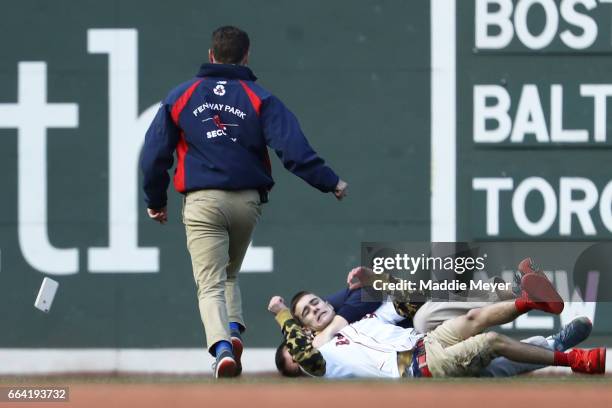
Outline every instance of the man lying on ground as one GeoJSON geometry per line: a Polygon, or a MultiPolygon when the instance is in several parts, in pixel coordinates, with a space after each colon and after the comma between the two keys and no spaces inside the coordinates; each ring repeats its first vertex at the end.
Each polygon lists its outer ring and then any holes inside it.
{"type": "MultiPolygon", "coordinates": [[[[336,314],[344,317],[349,324],[361,319],[368,313],[373,312],[382,302],[368,301],[363,301],[361,297],[361,288],[370,285],[375,277],[380,277],[367,268],[359,267],[349,272],[347,279],[349,288],[322,299],[318,298],[317,303],[324,308],[326,301],[336,314]],[[343,304],[345,298],[348,305],[343,304]]],[[[414,326],[420,332],[431,331],[445,320],[456,317],[466,313],[471,309],[483,306],[490,303],[485,301],[473,302],[428,302],[423,305],[413,302],[410,308],[414,313],[406,313],[407,307],[402,308],[398,302],[394,303],[395,308],[400,308],[403,316],[396,315],[393,319],[399,325],[405,328],[414,326]]],[[[586,317],[577,317],[565,326],[557,333],[549,337],[535,336],[522,340],[523,342],[556,351],[565,351],[578,345],[590,335],[592,328],[592,322],[586,317]]],[[[544,366],[539,365],[520,363],[499,356],[479,372],[479,376],[488,377],[504,377],[516,375],[536,370],[544,366]]],[[[276,350],[275,359],[276,367],[283,376],[292,377],[303,375],[303,372],[289,353],[285,341],[276,350]]],[[[523,275],[529,273],[537,273],[543,275],[542,271],[537,271],[529,257],[519,264],[517,277],[516,281],[520,284],[520,280],[523,275]]],[[[497,292],[499,300],[514,298],[512,292],[504,293],[497,292]]],[[[295,297],[300,297],[305,294],[314,294],[306,292],[300,292],[295,297]]],[[[317,327],[316,321],[307,323],[317,327]]],[[[520,286],[516,288],[520,293],[520,286]]],[[[295,300],[290,303],[295,305],[295,300]]],[[[295,321],[300,321],[299,316],[295,321]]],[[[319,312],[314,310],[315,315],[319,312]]]]}
{"type": "Polygon", "coordinates": [[[434,377],[475,375],[496,356],[503,356],[515,361],[535,364],[569,366],[573,371],[592,374],[605,372],[605,348],[590,350],[575,349],[567,353],[553,351],[519,342],[493,332],[481,333],[485,328],[510,322],[522,314],[534,309],[557,314],[562,311],[562,300],[545,277],[532,273],[522,277],[523,293],[514,301],[492,304],[447,321],[426,335],[421,334],[412,329],[405,329],[395,326],[389,311],[394,305],[386,302],[376,312],[357,322],[349,325],[342,318],[328,319],[334,312],[329,308],[317,306],[319,301],[312,293],[295,300],[294,313],[308,320],[311,316],[316,325],[310,328],[319,330],[318,345],[306,335],[280,297],[272,297],[269,307],[283,330],[291,356],[308,374],[333,378],[362,377],[394,378],[401,377],[434,377]]]}

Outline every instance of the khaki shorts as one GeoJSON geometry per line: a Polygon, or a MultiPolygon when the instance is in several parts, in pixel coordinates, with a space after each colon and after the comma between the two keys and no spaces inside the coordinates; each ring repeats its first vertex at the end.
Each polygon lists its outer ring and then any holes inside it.
{"type": "Polygon", "coordinates": [[[459,335],[460,332],[456,325],[461,323],[456,319],[451,319],[443,323],[435,329],[427,334],[424,340],[426,355],[427,365],[433,377],[477,376],[482,367],[486,367],[494,356],[490,344],[489,339],[485,333],[474,336],[464,340],[459,335]]]}

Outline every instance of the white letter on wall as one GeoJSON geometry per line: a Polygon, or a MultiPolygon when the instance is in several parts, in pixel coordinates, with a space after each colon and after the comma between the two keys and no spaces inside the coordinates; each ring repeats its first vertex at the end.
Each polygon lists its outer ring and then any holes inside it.
{"type": "Polygon", "coordinates": [[[596,187],[592,181],[586,178],[574,177],[561,177],[560,182],[559,213],[559,229],[561,235],[571,235],[572,214],[575,214],[585,235],[596,235],[596,230],[589,212],[597,205],[598,196],[598,192],[596,187]],[[582,191],[584,194],[584,198],[574,200],[572,196],[572,191],[582,191]]]}
{"type": "Polygon", "coordinates": [[[495,236],[499,235],[499,193],[503,190],[511,190],[513,187],[513,178],[474,178],[472,184],[474,191],[484,190],[486,193],[486,233],[490,236],[495,236]]]}
{"type": "Polygon", "coordinates": [[[512,126],[511,119],[508,113],[511,103],[510,97],[507,91],[504,87],[496,85],[475,85],[473,92],[473,110],[474,142],[481,143],[498,143],[503,141],[509,136],[512,126]],[[498,124],[497,128],[486,130],[486,120],[495,120],[498,124]],[[491,106],[487,106],[486,101],[494,98],[497,102],[491,106]]]}
{"type": "Polygon", "coordinates": [[[50,243],[48,233],[47,206],[47,128],[78,128],[78,105],[70,103],[47,103],[47,67],[45,62],[20,62],[18,66],[18,102],[14,104],[0,104],[0,128],[18,128],[18,237],[21,250],[26,261],[34,268],[42,272],[55,275],[65,275],[77,273],[79,265],[78,248],[57,249],[50,243]]]}
{"type": "Polygon", "coordinates": [[[476,48],[485,49],[500,49],[509,45],[513,37],[514,31],[511,19],[513,7],[511,0],[476,0],[475,17],[476,48]],[[500,32],[496,35],[489,35],[488,29],[493,26],[498,27],[500,32]],[[495,12],[488,12],[489,4],[495,4],[500,8],[495,12]]]}
{"type": "Polygon", "coordinates": [[[90,248],[88,252],[88,269],[92,272],[159,272],[159,248],[143,248],[138,246],[138,159],[144,139],[144,135],[156,112],[158,105],[151,106],[142,114],[138,115],[138,54],[137,33],[136,29],[89,29],[88,34],[88,52],[108,54],[109,90],[109,246],[105,248],[90,248]]]}
{"type": "Polygon", "coordinates": [[[523,232],[531,236],[540,235],[546,232],[552,225],[555,220],[557,213],[557,200],[554,191],[550,185],[545,179],[538,177],[531,177],[526,179],[518,186],[513,195],[512,204],[513,215],[517,225],[523,232]],[[533,191],[538,191],[542,196],[544,203],[544,210],[542,215],[538,221],[534,222],[530,221],[526,214],[526,201],[528,194],[533,191]]]}

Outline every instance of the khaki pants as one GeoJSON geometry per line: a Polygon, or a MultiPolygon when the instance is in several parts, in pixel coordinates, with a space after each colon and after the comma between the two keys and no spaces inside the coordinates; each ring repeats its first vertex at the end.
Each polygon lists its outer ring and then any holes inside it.
{"type": "Polygon", "coordinates": [[[230,341],[229,322],[236,322],[244,326],[240,290],[238,282],[238,276],[244,256],[249,245],[254,228],[261,216],[261,206],[259,194],[256,190],[230,191],[216,190],[200,190],[188,193],[183,200],[183,220],[186,230],[187,244],[191,257],[200,313],[206,334],[207,347],[213,354],[212,346],[222,340],[230,341]]]}
{"type": "Polygon", "coordinates": [[[460,335],[457,326],[459,322],[456,318],[446,321],[425,336],[424,341],[427,365],[433,377],[477,376],[482,368],[488,366],[494,356],[490,344],[490,339],[485,332],[464,340],[460,335]]]}

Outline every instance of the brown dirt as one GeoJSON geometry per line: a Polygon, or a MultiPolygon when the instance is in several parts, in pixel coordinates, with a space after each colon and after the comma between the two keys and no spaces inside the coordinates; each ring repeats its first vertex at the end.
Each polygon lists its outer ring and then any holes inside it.
{"type": "MultiPolygon", "coordinates": [[[[538,381],[534,382],[498,381],[493,382],[461,381],[452,382],[426,381],[393,383],[367,382],[335,382],[327,383],[304,380],[300,382],[256,383],[236,383],[206,384],[199,383],[125,384],[115,383],[105,384],[95,383],[70,385],[70,403],[7,404],[18,407],[58,407],[62,406],[96,408],[139,407],[155,408],[212,407],[269,408],[273,407],[294,408],[324,408],[328,407],[371,408],[403,407],[418,408],[441,407],[464,408],[519,408],[526,407],[581,408],[612,407],[612,387],[609,381],[598,382],[538,381]]],[[[3,408],[7,403],[0,403],[3,408]]]]}

